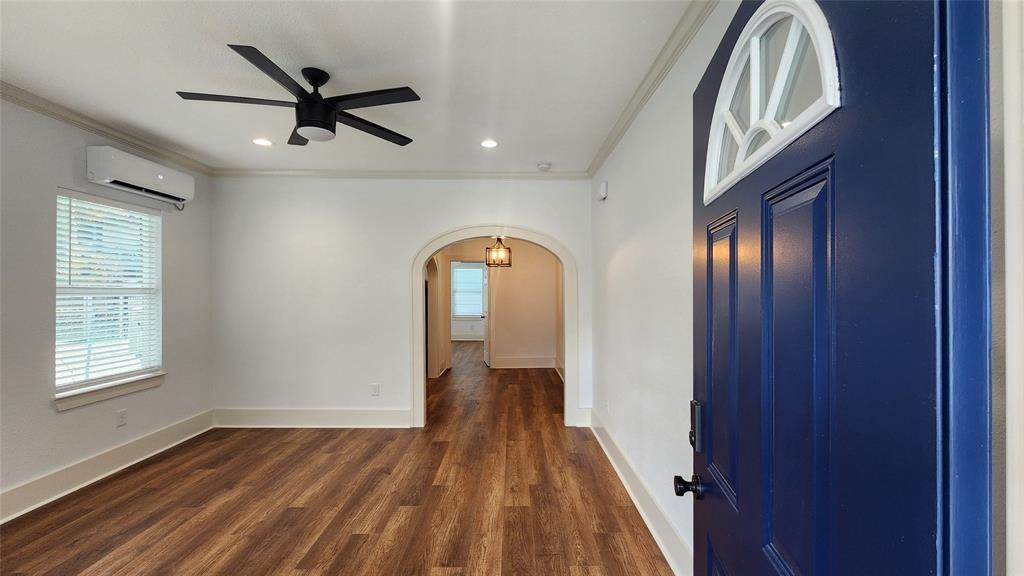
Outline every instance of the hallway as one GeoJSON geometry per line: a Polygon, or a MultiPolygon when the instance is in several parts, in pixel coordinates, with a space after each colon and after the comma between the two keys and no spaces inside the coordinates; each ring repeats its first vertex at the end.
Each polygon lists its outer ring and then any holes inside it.
{"type": "Polygon", "coordinates": [[[553,369],[490,370],[483,364],[480,342],[456,342],[452,369],[428,383],[428,426],[420,429],[216,429],[2,526],[0,537],[4,540],[1,574],[325,574],[466,576],[492,574],[612,575],[672,573],[591,431],[562,427],[562,383],[553,369]]]}

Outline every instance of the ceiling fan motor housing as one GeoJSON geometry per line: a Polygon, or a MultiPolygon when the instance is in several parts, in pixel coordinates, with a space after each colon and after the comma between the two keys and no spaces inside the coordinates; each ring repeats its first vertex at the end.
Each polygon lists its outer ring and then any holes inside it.
{"type": "Polygon", "coordinates": [[[320,100],[300,101],[295,105],[297,134],[309,140],[316,141],[327,141],[334,138],[337,120],[337,111],[335,107],[320,100]]]}

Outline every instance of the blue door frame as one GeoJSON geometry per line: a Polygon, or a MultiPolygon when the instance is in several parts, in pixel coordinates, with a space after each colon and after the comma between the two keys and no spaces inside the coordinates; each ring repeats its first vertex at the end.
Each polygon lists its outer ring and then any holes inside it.
{"type": "Polygon", "coordinates": [[[957,1],[938,4],[938,53],[943,66],[937,69],[942,128],[937,138],[943,151],[940,181],[944,199],[944,302],[946,398],[944,405],[945,464],[943,573],[989,575],[992,571],[991,339],[990,229],[989,44],[987,3],[971,1],[957,1]]]}
{"type": "MultiPolygon", "coordinates": [[[[694,96],[694,346],[694,395],[705,407],[698,421],[707,452],[695,455],[694,470],[703,475],[705,499],[695,504],[695,572],[700,575],[788,573],[799,564],[807,573],[987,575],[992,573],[991,340],[988,59],[988,12],[986,3],[973,1],[822,4],[834,30],[842,80],[861,83],[850,90],[853,106],[828,119],[706,207],[700,196],[712,106],[728,58],[740,32],[761,2],[749,1],[741,5],[694,96]],[[850,234],[883,234],[918,247],[893,250],[909,256],[907,270],[850,262],[850,234]],[[878,302],[876,314],[904,315],[911,323],[874,322],[885,330],[904,329],[922,334],[901,364],[899,356],[881,354],[882,366],[863,367],[881,348],[862,343],[873,336],[903,346],[906,339],[849,326],[871,318],[871,302],[878,302]],[[890,66],[909,76],[905,114],[863,114],[866,93],[886,88],[871,72],[890,66]],[[806,419],[807,444],[776,444],[774,403],[788,403],[793,415],[806,419]],[[796,267],[773,272],[772,237],[816,247],[796,267]],[[859,186],[875,187],[891,183],[894,194],[917,194],[922,200],[886,203],[874,188],[875,207],[849,192],[859,186]],[[908,31],[888,46],[863,31],[890,14],[908,31]],[[879,451],[879,484],[865,483],[876,447],[900,434],[904,411],[907,436],[879,451]],[[881,143],[880,154],[905,154],[908,168],[874,157],[869,146],[847,146],[843,138],[881,143]],[[913,138],[886,134],[863,119],[889,120],[893,130],[918,130],[913,138]],[[892,285],[850,281],[858,266],[892,285]],[[792,457],[785,483],[760,482],[792,457]],[[872,209],[903,211],[907,224],[888,214],[871,229],[872,209]],[[775,369],[776,353],[796,358],[798,370],[775,369]],[[790,542],[772,540],[776,515],[789,531],[790,542]],[[772,325],[775,314],[809,320],[809,325],[772,325]],[[857,170],[888,172],[892,180],[856,175],[857,170]],[[928,290],[916,301],[902,280],[928,290]],[[857,435],[858,418],[880,430],[857,435]],[[803,550],[807,534],[829,533],[803,550]],[[829,302],[823,306],[792,305],[811,298],[829,302]],[[905,150],[891,148],[893,140],[915,145],[905,150]],[[801,513],[771,508],[778,505],[807,509],[801,513]],[[912,534],[906,546],[891,543],[912,534]],[[924,453],[911,455],[906,448],[918,446],[924,453]],[[859,383],[869,392],[848,392],[859,383]],[[759,439],[744,445],[743,433],[759,439]],[[787,291],[803,298],[778,298],[787,291]],[[846,405],[859,412],[842,416],[846,405]],[[874,396],[882,407],[870,410],[874,396]],[[863,494],[850,498],[863,482],[863,494]],[[842,359],[848,351],[857,363],[842,359]],[[857,288],[868,292],[858,301],[857,288]]],[[[859,245],[877,250],[885,245],[873,240],[859,245]]],[[[881,99],[882,105],[895,109],[901,101],[881,99]]]]}

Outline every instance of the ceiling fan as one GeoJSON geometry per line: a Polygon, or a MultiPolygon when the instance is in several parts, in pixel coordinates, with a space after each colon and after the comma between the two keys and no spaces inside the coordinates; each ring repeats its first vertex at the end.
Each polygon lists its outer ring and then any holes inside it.
{"type": "Polygon", "coordinates": [[[242,45],[228,46],[283,87],[296,98],[296,102],[266,99],[177,91],[182,99],[251,104],[295,108],[296,124],[287,144],[305,146],[309,140],[328,141],[335,137],[336,123],[340,123],[402,146],[409,144],[413,140],[403,135],[351,114],[347,110],[420,100],[419,96],[409,87],[391,88],[324,98],[318,91],[330,78],[328,73],[318,68],[308,67],[302,69],[302,75],[313,88],[312,94],[308,91],[255,47],[242,45]]]}

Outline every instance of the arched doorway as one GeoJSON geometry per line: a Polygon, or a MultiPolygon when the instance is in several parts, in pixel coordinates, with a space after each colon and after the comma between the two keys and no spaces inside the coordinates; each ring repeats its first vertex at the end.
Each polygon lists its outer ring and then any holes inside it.
{"type": "Polygon", "coordinates": [[[581,408],[579,399],[578,300],[578,276],[575,259],[570,251],[559,241],[545,234],[527,229],[509,226],[488,225],[463,228],[452,231],[437,237],[419,251],[412,264],[413,330],[412,410],[411,423],[412,427],[422,427],[425,422],[426,379],[425,374],[425,354],[426,338],[424,284],[426,263],[439,249],[458,241],[481,237],[500,236],[524,240],[540,245],[556,256],[562,265],[563,274],[564,308],[563,312],[565,361],[564,390],[565,424],[569,426],[589,426],[586,410],[581,408]]]}

